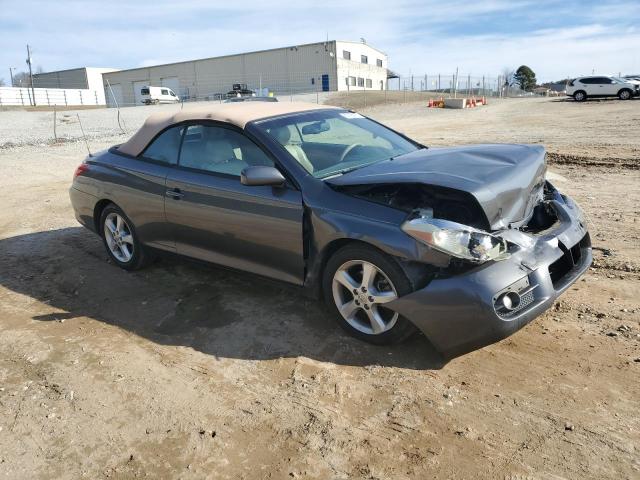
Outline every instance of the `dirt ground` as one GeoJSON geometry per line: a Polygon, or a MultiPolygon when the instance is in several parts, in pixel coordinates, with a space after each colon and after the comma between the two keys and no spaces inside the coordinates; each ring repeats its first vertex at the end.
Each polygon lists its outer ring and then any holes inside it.
{"type": "MultiPolygon", "coordinates": [[[[42,112],[0,112],[0,217],[0,477],[14,479],[255,478],[388,478],[621,479],[640,478],[640,135],[640,100],[578,103],[541,99],[514,99],[467,111],[427,109],[419,104],[377,106],[363,111],[427,144],[438,145],[486,142],[535,142],[549,147],[553,182],[580,203],[590,220],[595,259],[594,267],[563,296],[553,309],[505,341],[442,364],[423,336],[394,347],[372,347],[345,335],[318,303],[304,298],[296,289],[243,274],[166,258],[145,270],[130,274],[110,264],[98,237],[77,226],[66,194],[73,171],[84,155],[84,143],[14,142],[11,132],[42,112]]],[[[94,151],[122,141],[126,136],[94,129],[91,140],[94,151]]]]}

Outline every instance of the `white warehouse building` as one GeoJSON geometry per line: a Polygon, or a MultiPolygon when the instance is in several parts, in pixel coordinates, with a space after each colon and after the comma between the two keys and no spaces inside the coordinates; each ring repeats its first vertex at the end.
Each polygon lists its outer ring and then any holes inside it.
{"type": "Polygon", "coordinates": [[[95,97],[95,104],[100,105],[104,105],[106,100],[103,84],[103,74],[115,71],[115,69],[107,68],[81,67],[72,69],[41,73],[37,73],[33,75],[33,84],[35,88],[58,89],[66,89],[89,90],[95,97]]]}
{"type": "Polygon", "coordinates": [[[103,81],[108,105],[141,105],[141,87],[152,85],[168,87],[185,100],[213,100],[231,91],[234,84],[246,84],[249,89],[264,93],[271,92],[277,95],[331,91],[362,90],[381,90],[387,88],[388,59],[385,53],[365,43],[333,40],[329,41],[174,63],[103,73],[103,81]]]}

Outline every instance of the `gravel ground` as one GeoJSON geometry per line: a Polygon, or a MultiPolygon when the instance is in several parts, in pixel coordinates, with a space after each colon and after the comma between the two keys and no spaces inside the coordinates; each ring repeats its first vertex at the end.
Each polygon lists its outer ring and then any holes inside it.
{"type": "MultiPolygon", "coordinates": [[[[111,138],[120,138],[120,143],[130,137],[142,124],[150,114],[160,111],[174,112],[183,109],[196,108],[209,105],[213,102],[190,102],[192,103],[129,107],[119,109],[107,108],[59,111],[39,111],[27,112],[19,110],[0,111],[0,149],[29,145],[41,146],[43,144],[55,143],[56,137],[60,143],[82,139],[82,129],[90,142],[111,138]]],[[[329,97],[326,92],[317,94],[303,94],[281,97],[280,101],[285,102],[294,101],[317,102],[324,103],[329,97]]]]}
{"type": "MultiPolygon", "coordinates": [[[[550,170],[558,187],[576,198],[589,216],[596,263],[586,276],[562,296],[553,309],[510,338],[442,365],[422,336],[395,347],[371,347],[343,334],[319,303],[303,298],[296,289],[238,273],[167,258],[142,271],[128,274],[110,264],[98,238],[76,225],[66,193],[75,167],[85,155],[83,142],[48,143],[46,133],[52,113],[0,112],[0,143],[20,143],[0,149],[0,444],[0,476],[13,479],[254,478],[386,478],[640,479],[640,347],[640,179],[637,130],[640,101],[576,104],[543,99],[515,99],[468,111],[429,110],[418,104],[378,106],[364,112],[431,145],[489,142],[541,142],[552,152],[550,170]]],[[[81,111],[95,151],[126,139],[113,124],[113,110],[81,111]]],[[[130,130],[158,107],[122,109],[130,130]]]]}

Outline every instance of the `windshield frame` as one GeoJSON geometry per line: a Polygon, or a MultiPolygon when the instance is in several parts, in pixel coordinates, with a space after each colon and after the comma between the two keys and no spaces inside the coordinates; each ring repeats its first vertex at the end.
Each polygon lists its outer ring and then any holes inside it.
{"type": "MultiPolygon", "coordinates": [[[[351,171],[356,170],[409,153],[422,149],[427,149],[428,147],[382,123],[352,110],[330,107],[325,109],[304,111],[268,117],[252,121],[251,125],[258,135],[267,139],[272,143],[276,145],[290,157],[293,162],[309,176],[319,181],[324,181],[351,171]],[[352,114],[358,116],[353,118],[344,117],[351,120],[358,119],[364,119],[387,132],[398,137],[412,146],[414,150],[405,151],[367,162],[355,164],[351,162],[345,162],[343,168],[339,168],[342,162],[337,162],[329,167],[318,171],[328,170],[321,175],[317,175],[303,167],[286,149],[268,130],[269,127],[273,128],[284,120],[291,119],[288,124],[291,128],[298,129],[297,124],[335,118],[340,114],[352,114]],[[332,114],[323,119],[293,120],[297,117],[314,117],[328,113],[332,114]]],[[[373,133],[362,126],[348,122],[346,122],[370,133],[373,133]]],[[[380,137],[390,143],[388,139],[380,137]]]]}

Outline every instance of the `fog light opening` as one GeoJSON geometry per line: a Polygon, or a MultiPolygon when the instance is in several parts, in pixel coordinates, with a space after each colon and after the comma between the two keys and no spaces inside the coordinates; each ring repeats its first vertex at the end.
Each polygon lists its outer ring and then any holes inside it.
{"type": "Polygon", "coordinates": [[[519,294],[515,292],[508,292],[501,295],[498,299],[496,303],[499,308],[504,311],[512,311],[517,308],[520,304],[521,299],[519,294]]]}

